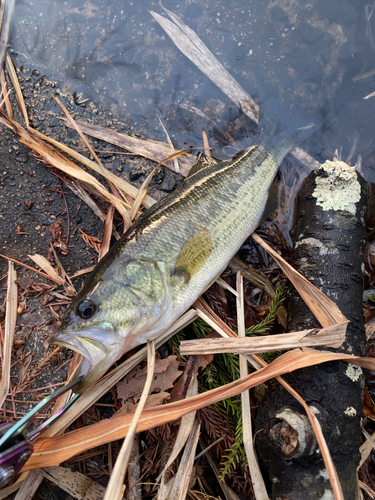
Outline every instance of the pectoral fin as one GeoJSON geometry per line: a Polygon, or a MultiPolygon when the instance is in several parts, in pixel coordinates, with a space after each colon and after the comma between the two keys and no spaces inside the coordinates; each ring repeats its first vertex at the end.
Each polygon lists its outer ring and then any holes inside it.
{"type": "Polygon", "coordinates": [[[211,254],[212,248],[212,239],[210,233],[205,231],[198,231],[189,238],[181,250],[176,263],[173,274],[179,276],[184,276],[186,284],[203,266],[211,254]]]}

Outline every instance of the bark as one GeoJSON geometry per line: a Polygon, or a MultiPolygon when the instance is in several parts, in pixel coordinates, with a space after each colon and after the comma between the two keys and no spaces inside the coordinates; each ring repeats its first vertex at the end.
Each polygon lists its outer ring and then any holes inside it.
{"type": "MultiPolygon", "coordinates": [[[[349,320],[346,341],[338,351],[358,355],[365,355],[365,338],[362,313],[365,229],[366,186],[359,176],[360,199],[356,204],[355,216],[346,210],[327,210],[317,205],[317,199],[313,195],[318,177],[323,175],[320,171],[311,174],[306,180],[298,200],[296,232],[296,242],[291,263],[295,268],[334,301],[349,320]]],[[[302,408],[278,383],[273,382],[258,412],[256,425],[257,431],[256,443],[259,460],[270,480],[271,499],[296,500],[333,499],[330,485],[323,461],[302,408]]],[[[319,366],[296,371],[285,377],[306,401],[318,417],[340,479],[345,500],[356,499],[356,470],[359,462],[360,426],[364,380],[363,371],[344,363],[328,363],[319,366]]],[[[295,289],[289,291],[288,304],[288,330],[295,331],[320,326],[295,289]]]]}

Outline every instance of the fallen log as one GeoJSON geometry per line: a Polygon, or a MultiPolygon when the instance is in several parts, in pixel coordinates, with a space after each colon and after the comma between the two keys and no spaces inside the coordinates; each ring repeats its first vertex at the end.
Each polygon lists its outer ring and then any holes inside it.
{"type": "MultiPolygon", "coordinates": [[[[324,164],[320,170],[309,175],[298,198],[298,221],[296,227],[296,241],[291,264],[303,275],[336,303],[349,322],[345,341],[342,348],[330,350],[363,356],[365,352],[365,337],[362,314],[365,233],[366,187],[362,178],[356,173],[356,169],[336,160],[324,164]]],[[[257,415],[256,424],[256,447],[260,461],[270,480],[271,498],[315,500],[333,498],[326,471],[310,425],[304,413],[289,394],[278,383],[272,383],[257,415]]],[[[341,482],[344,498],[350,500],[356,498],[356,472],[360,457],[359,453],[364,377],[362,370],[340,363],[328,363],[324,365],[302,369],[285,376],[286,380],[305,400],[319,420],[341,482]]],[[[288,298],[288,331],[294,331],[315,328],[321,326],[292,286],[288,298]]]]}

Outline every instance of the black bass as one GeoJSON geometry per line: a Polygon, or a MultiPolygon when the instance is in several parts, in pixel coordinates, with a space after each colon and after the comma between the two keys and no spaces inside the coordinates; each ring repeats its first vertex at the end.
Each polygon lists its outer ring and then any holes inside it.
{"type": "Polygon", "coordinates": [[[86,377],[76,391],[81,392],[100,378],[114,362],[129,350],[159,336],[182,314],[186,311],[220,274],[248,236],[255,230],[262,218],[270,188],[282,160],[290,150],[319,128],[316,120],[283,110],[273,97],[269,97],[263,110],[266,115],[260,122],[260,134],[256,144],[244,150],[232,160],[210,166],[193,174],[173,193],[156,204],[139,217],[131,227],[96,266],[81,291],[69,307],[56,334],[50,342],[68,347],[82,354],[84,358],[76,374],[86,377]]]}

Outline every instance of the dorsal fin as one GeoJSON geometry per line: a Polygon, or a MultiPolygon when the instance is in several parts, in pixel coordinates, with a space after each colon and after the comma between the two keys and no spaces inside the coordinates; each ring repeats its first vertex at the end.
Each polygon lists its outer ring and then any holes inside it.
{"type": "Polygon", "coordinates": [[[198,155],[198,157],[197,161],[192,167],[188,174],[187,178],[191,176],[197,172],[207,167],[218,163],[217,160],[212,157],[208,156],[207,157],[204,153],[200,152],[198,155]]]}

